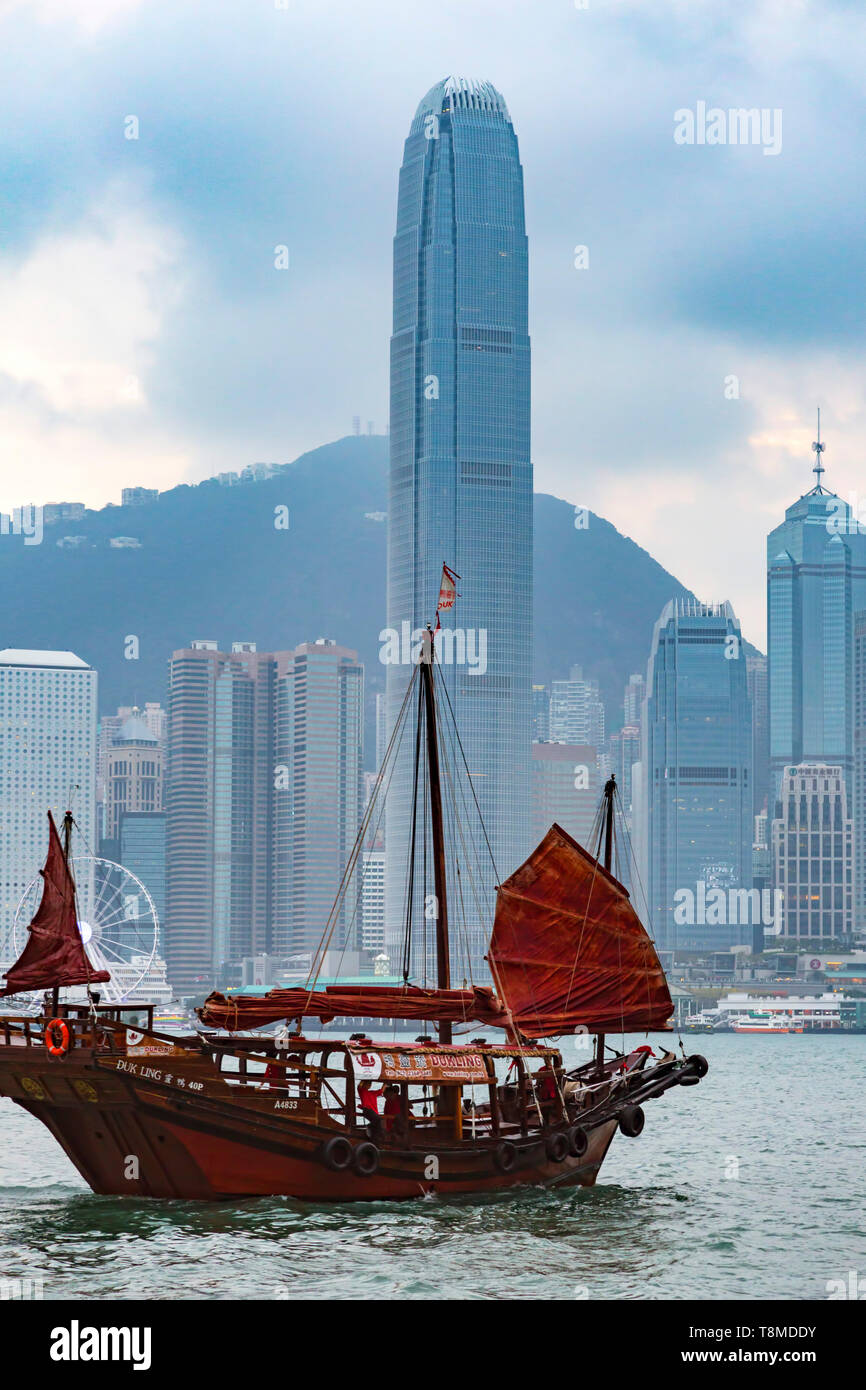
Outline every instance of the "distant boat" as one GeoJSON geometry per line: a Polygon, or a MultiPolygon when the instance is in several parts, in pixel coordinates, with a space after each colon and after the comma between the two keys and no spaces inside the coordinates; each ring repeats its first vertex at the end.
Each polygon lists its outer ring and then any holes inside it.
{"type": "Polygon", "coordinates": [[[786,1016],[766,1014],[731,1019],[732,1032],[746,1034],[775,1034],[804,1033],[804,1028],[802,1024],[786,1016]]]}

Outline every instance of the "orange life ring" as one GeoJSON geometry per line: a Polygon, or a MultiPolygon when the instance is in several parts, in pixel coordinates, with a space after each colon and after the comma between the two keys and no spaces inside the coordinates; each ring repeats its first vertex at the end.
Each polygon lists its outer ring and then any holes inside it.
{"type": "Polygon", "coordinates": [[[67,1024],[61,1019],[55,1018],[48,1023],[45,1030],[45,1043],[50,1056],[62,1056],[68,1051],[70,1043],[70,1034],[67,1024]],[[59,1041],[55,1040],[59,1029],[59,1041]]]}

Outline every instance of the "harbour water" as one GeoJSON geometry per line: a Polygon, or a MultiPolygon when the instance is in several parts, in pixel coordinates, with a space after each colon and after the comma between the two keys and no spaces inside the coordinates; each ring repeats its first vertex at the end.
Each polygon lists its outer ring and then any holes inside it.
{"type": "MultiPolygon", "coordinates": [[[[829,1281],[866,1276],[866,1036],[712,1036],[687,1038],[686,1052],[704,1052],[711,1068],[702,1084],[647,1103],[645,1132],[635,1141],[617,1135],[596,1188],[559,1192],[525,1189],[510,1197],[431,1199],[392,1205],[311,1206],[284,1199],[261,1199],[215,1205],[102,1198],[92,1195],[46,1129],[9,1101],[0,1101],[0,1277],[39,1280],[44,1299],[558,1299],[827,1299],[829,1281]]],[[[587,1058],[569,1039],[563,1045],[568,1066],[587,1058]]]]}

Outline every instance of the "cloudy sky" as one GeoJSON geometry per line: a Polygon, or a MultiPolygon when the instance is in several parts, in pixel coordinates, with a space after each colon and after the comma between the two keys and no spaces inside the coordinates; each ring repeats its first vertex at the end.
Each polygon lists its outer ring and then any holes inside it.
{"type": "Polygon", "coordinates": [[[0,510],[33,500],[118,501],[121,485],[169,486],[258,460],[284,460],[350,431],[354,414],[385,429],[392,239],[401,146],[418,99],[448,72],[492,80],[505,95],[519,136],[526,188],[533,352],[533,450],[537,487],[600,511],[705,598],[731,598],[753,641],[764,636],[764,535],[811,479],[816,406],[821,403],[829,484],[843,496],[866,489],[866,333],[864,329],[864,168],[866,10],[854,0],[500,0],[19,0],[0,0],[0,115],[4,132],[0,250],[0,510]],[[762,144],[676,143],[675,111],[763,108],[781,131],[780,152],[766,155],[762,144]],[[274,268],[276,245],[289,247],[289,269],[274,268]],[[588,247],[588,267],[575,268],[575,246],[588,247]]]}

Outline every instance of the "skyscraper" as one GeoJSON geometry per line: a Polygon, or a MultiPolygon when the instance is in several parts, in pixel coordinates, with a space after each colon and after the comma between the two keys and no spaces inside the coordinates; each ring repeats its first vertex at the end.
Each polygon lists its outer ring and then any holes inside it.
{"type": "Polygon", "coordinates": [[[330,922],[331,948],[357,950],[362,944],[361,872],[353,877],[334,917],[330,917],[360,827],[363,795],[364,670],[356,653],[325,638],[295,647],[285,675],[281,678],[290,715],[290,738],[278,761],[289,768],[291,795],[290,874],[290,913],[288,939],[277,944],[294,953],[314,952],[330,922]]]}
{"type": "Polygon", "coordinates": [[[554,680],[551,689],[549,724],[550,741],[590,745],[601,751],[605,743],[605,713],[597,681],[584,679],[582,669],[578,664],[571,668],[568,680],[554,680]]]}
{"type": "Polygon", "coordinates": [[[739,890],[752,890],[752,721],[740,627],[729,603],[714,605],[676,599],[667,605],[656,624],[648,667],[639,785],[641,872],[655,937],[665,949],[711,950],[753,941],[753,923],[741,919],[739,890]],[[707,897],[715,891],[713,910],[706,912],[707,897]]]}
{"type": "Polygon", "coordinates": [[[785,938],[816,941],[831,939],[845,943],[851,939],[853,919],[853,825],[849,814],[845,782],[841,767],[807,763],[783,769],[777,806],[779,814],[772,822],[774,878],[781,897],[782,920],[777,934],[785,938]]]}
{"type": "MultiPolygon", "coordinates": [[[[485,659],[442,666],[500,879],[515,868],[529,848],[529,780],[532,559],[532,470],[530,460],[530,348],[527,319],[528,283],[522,171],[513,125],[503,98],[490,83],[450,77],[435,85],[418,106],[406,141],[400,179],[394,254],[393,335],[391,341],[391,437],[388,570],[388,625],[392,632],[420,629],[433,620],[443,561],[460,575],[458,602],[445,621],[465,633],[464,647],[485,659]]],[[[410,737],[405,738],[389,801],[386,836],[388,932],[400,934],[404,922],[411,792],[410,737]]],[[[467,932],[469,952],[480,978],[487,972],[482,959],[494,906],[494,873],[488,869],[479,885],[481,906],[467,932]]],[[[387,670],[388,726],[393,727],[412,668],[396,663],[387,670]]]]}
{"type": "Polygon", "coordinates": [[[767,544],[768,598],[768,669],[771,802],[777,801],[784,767],[805,763],[841,766],[850,798],[853,764],[853,623],[855,610],[866,609],[866,535],[852,516],[850,506],[821,485],[823,443],[817,441],[816,485],[785,511],[785,521],[770,533],[767,544]]]}
{"type": "Polygon", "coordinates": [[[106,790],[103,832],[105,840],[116,840],[119,836],[120,819],[125,812],[160,812],[162,808],[163,786],[163,753],[158,739],[141,717],[131,716],[117,730],[108,750],[106,762],[106,790]]]}
{"type": "Polygon", "coordinates": [[[599,804],[601,781],[596,747],[539,742],[532,745],[532,817],[531,826],[533,839],[537,844],[546,835],[552,824],[557,823],[590,852],[594,852],[596,847],[591,841],[593,827],[599,804]]]}
{"type": "Polygon", "coordinates": [[[278,658],[273,654],[256,652],[254,643],[233,643],[231,653],[220,652],[217,642],[205,640],[173,653],[169,666],[168,729],[165,799],[166,819],[166,957],[173,986],[183,989],[201,976],[214,980],[227,963],[270,949],[272,927],[275,759],[274,750],[274,711],[278,658]]]}
{"type": "Polygon", "coordinates": [[[17,905],[44,862],[47,846],[47,812],[50,808],[59,826],[66,810],[71,807],[80,832],[76,842],[79,851],[95,852],[95,804],[97,672],[70,651],[0,650],[0,965],[13,959],[12,931],[17,905]]]}

